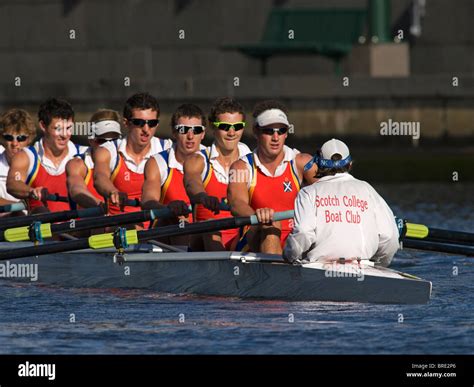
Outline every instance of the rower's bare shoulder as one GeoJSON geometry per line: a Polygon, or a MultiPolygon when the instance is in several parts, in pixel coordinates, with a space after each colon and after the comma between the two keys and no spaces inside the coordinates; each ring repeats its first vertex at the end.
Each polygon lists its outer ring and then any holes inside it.
{"type": "Polygon", "coordinates": [[[200,155],[202,154],[196,153],[194,153],[186,157],[183,164],[184,173],[197,173],[197,172],[201,173],[204,169],[204,157],[200,155]]]}
{"type": "Polygon", "coordinates": [[[296,153],[295,159],[298,166],[300,166],[300,165],[304,167],[305,164],[309,162],[312,158],[312,157],[310,154],[306,153],[298,153],[297,155],[296,153]]]}
{"type": "Polygon", "coordinates": [[[107,148],[103,147],[100,147],[96,149],[93,155],[94,164],[95,163],[106,163],[110,162],[111,157],[110,152],[107,148]]]}
{"type": "Polygon", "coordinates": [[[84,169],[85,167],[84,161],[80,158],[79,157],[75,157],[68,161],[66,165],[66,170],[67,174],[76,174],[80,171],[84,169]]]}
{"type": "Polygon", "coordinates": [[[24,150],[21,151],[14,155],[11,164],[11,168],[19,169],[24,168],[28,168],[28,166],[30,162],[30,160],[26,151],[24,150]]]}
{"type": "Polygon", "coordinates": [[[232,163],[230,169],[240,170],[244,170],[248,168],[247,165],[247,164],[244,160],[240,159],[232,163]]]}
{"type": "Polygon", "coordinates": [[[201,167],[201,170],[204,166],[204,158],[202,154],[200,153],[194,153],[187,156],[183,164],[185,169],[189,168],[196,169],[200,167],[201,167]]]}

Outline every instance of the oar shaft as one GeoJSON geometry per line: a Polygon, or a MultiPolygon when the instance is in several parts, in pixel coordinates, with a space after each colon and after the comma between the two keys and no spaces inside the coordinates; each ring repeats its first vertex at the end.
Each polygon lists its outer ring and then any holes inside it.
{"type": "Polygon", "coordinates": [[[75,221],[74,224],[69,223],[52,224],[51,227],[52,234],[56,234],[60,233],[87,230],[93,228],[111,227],[144,222],[159,218],[164,218],[172,216],[172,211],[168,208],[163,208],[161,209],[147,210],[112,216],[105,216],[75,221]]]}
{"type": "Polygon", "coordinates": [[[413,249],[430,251],[441,252],[452,254],[471,256],[474,256],[474,247],[461,245],[451,244],[441,242],[429,241],[407,238],[403,239],[403,247],[413,249]]]}
{"type": "Polygon", "coordinates": [[[0,251],[0,260],[6,260],[27,257],[37,256],[77,250],[87,249],[89,247],[88,243],[88,239],[78,239],[74,240],[64,241],[45,244],[40,245],[32,247],[25,247],[13,249],[12,250],[0,251]]]}
{"type": "Polygon", "coordinates": [[[474,234],[466,232],[446,230],[433,228],[429,228],[429,233],[427,239],[429,239],[454,243],[465,243],[474,244],[474,234]]]}
{"type": "Polygon", "coordinates": [[[474,233],[470,233],[461,231],[456,231],[434,228],[421,224],[411,223],[407,222],[404,226],[404,237],[410,238],[429,241],[433,241],[444,242],[449,243],[474,244],[474,233]]]}
{"type": "Polygon", "coordinates": [[[6,205],[0,206],[0,213],[13,212],[17,212],[21,211],[26,210],[26,207],[24,203],[22,202],[17,202],[19,203],[14,203],[6,205]]]}
{"type": "MultiPolygon", "coordinates": [[[[17,202],[19,203],[14,203],[7,205],[0,206],[0,213],[11,212],[16,212],[23,211],[27,209],[26,205],[22,202],[17,202]]],[[[63,202],[69,202],[69,198],[55,194],[48,194],[48,195],[46,199],[48,201],[63,202]]]]}
{"type": "Polygon", "coordinates": [[[136,207],[140,207],[141,204],[139,199],[135,198],[136,199],[126,199],[123,204],[126,206],[136,207]]]}
{"type": "Polygon", "coordinates": [[[64,196],[60,196],[59,194],[48,194],[46,198],[46,201],[62,202],[69,203],[69,198],[64,196]]]}
{"type": "Polygon", "coordinates": [[[104,210],[100,207],[95,207],[93,208],[84,209],[76,210],[71,210],[60,212],[53,212],[35,215],[19,217],[14,218],[2,219],[0,226],[0,230],[4,230],[9,228],[25,226],[29,225],[34,222],[51,223],[65,221],[75,218],[84,218],[97,216],[104,215],[104,210]]]}

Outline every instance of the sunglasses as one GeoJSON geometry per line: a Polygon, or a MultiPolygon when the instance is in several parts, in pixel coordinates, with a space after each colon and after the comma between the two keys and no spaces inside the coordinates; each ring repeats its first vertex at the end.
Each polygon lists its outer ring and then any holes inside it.
{"type": "Polygon", "coordinates": [[[213,122],[214,126],[218,128],[219,130],[228,131],[233,127],[235,131],[239,131],[243,129],[247,123],[243,122],[230,123],[224,122],[213,122]]]}
{"type": "Polygon", "coordinates": [[[142,127],[144,127],[147,123],[149,127],[152,128],[156,127],[159,123],[159,119],[143,120],[145,119],[136,118],[132,118],[128,120],[135,126],[142,127]]]}
{"type": "Polygon", "coordinates": [[[274,133],[278,133],[278,135],[282,135],[288,132],[289,128],[285,126],[286,127],[274,128],[259,128],[260,133],[267,135],[273,135],[274,133]]]}
{"type": "Polygon", "coordinates": [[[3,134],[3,137],[6,141],[11,142],[15,140],[19,142],[23,142],[27,140],[29,136],[27,135],[16,135],[16,136],[8,134],[3,134]]]}
{"type": "Polygon", "coordinates": [[[175,125],[175,130],[180,134],[187,134],[191,129],[193,133],[194,134],[200,134],[204,132],[205,128],[203,125],[193,125],[189,126],[180,124],[181,125],[175,125]]]}
{"type": "Polygon", "coordinates": [[[105,144],[107,142],[112,141],[118,138],[95,138],[94,140],[100,145],[105,144]]]}

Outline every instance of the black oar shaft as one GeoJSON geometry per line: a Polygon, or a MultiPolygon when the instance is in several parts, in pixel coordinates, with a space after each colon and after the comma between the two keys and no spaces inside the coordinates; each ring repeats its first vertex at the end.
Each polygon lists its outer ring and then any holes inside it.
{"type": "Polygon", "coordinates": [[[0,225],[0,230],[4,230],[10,228],[16,227],[27,226],[34,222],[51,223],[65,221],[75,218],[85,218],[104,215],[104,210],[100,207],[96,207],[92,208],[75,210],[71,210],[59,212],[51,212],[47,213],[28,216],[4,219],[1,220],[0,225]]]}
{"type": "Polygon", "coordinates": [[[248,217],[237,217],[233,218],[227,218],[216,220],[192,223],[182,223],[181,226],[177,225],[164,226],[154,229],[139,231],[138,236],[139,241],[145,241],[156,238],[173,236],[197,234],[218,231],[228,229],[236,228],[242,225],[248,224],[248,217]]]}
{"type": "Polygon", "coordinates": [[[463,243],[474,244],[474,234],[466,232],[446,230],[433,228],[429,228],[429,233],[426,239],[440,241],[444,241],[448,243],[463,243]]]}
{"type": "Polygon", "coordinates": [[[38,256],[43,255],[78,250],[87,249],[89,246],[88,239],[78,239],[74,240],[64,241],[45,244],[32,247],[32,246],[3,251],[0,251],[0,260],[5,260],[26,257],[38,256]]]}
{"type": "Polygon", "coordinates": [[[431,251],[470,256],[474,256],[474,247],[461,245],[451,244],[440,242],[421,240],[409,238],[405,238],[403,241],[403,247],[406,248],[421,250],[431,251]]]}
{"type": "Polygon", "coordinates": [[[138,212],[112,216],[103,216],[95,218],[91,218],[82,220],[78,220],[73,223],[70,222],[50,225],[52,234],[57,234],[66,232],[70,232],[86,230],[93,228],[98,228],[119,226],[125,224],[131,224],[145,222],[152,219],[151,211],[147,210],[138,212]]]}

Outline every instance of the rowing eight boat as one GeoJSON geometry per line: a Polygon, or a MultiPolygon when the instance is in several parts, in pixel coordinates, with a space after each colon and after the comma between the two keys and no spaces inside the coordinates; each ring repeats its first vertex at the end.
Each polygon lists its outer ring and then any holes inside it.
{"type": "MultiPolygon", "coordinates": [[[[377,266],[370,262],[347,261],[343,263],[339,261],[313,262],[298,266],[286,264],[279,255],[232,252],[169,252],[150,244],[140,244],[130,249],[122,256],[117,256],[114,249],[94,250],[86,250],[18,259],[7,263],[18,265],[37,265],[38,282],[66,287],[113,288],[135,288],[179,294],[185,293],[201,295],[297,301],[330,301],[401,304],[421,304],[430,301],[432,283],[407,274],[377,266]]],[[[0,242],[0,250],[11,249],[11,244],[0,242]]],[[[32,246],[24,242],[19,246],[32,246]]],[[[5,260],[0,265],[6,265],[5,260]]]]}

